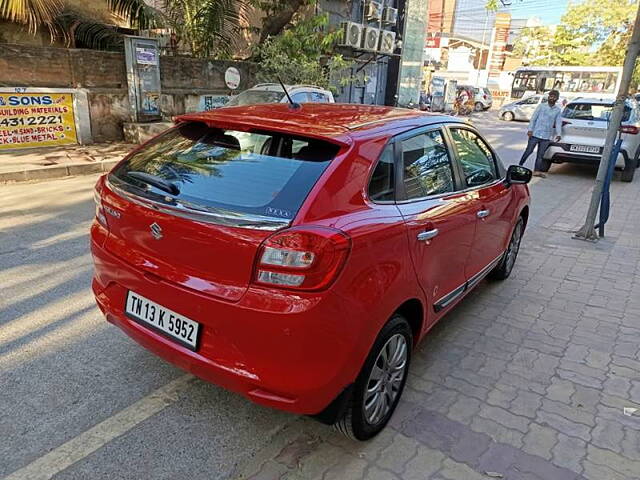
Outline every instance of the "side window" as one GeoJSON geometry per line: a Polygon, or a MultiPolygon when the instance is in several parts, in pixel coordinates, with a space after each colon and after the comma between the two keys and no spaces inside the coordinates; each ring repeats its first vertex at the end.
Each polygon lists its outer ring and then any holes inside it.
{"type": "Polygon", "coordinates": [[[292,98],[293,102],[300,103],[304,103],[309,101],[308,97],[306,92],[299,92],[294,94],[293,93],[292,98]]]}
{"type": "Polygon", "coordinates": [[[328,98],[325,94],[318,92],[310,92],[310,96],[311,102],[320,103],[328,103],[329,99],[328,98]]]}
{"type": "Polygon", "coordinates": [[[451,135],[457,150],[458,156],[463,172],[467,187],[473,187],[483,185],[491,182],[497,179],[496,164],[493,154],[484,141],[475,133],[467,129],[451,128],[451,135]]]}
{"type": "Polygon", "coordinates": [[[404,177],[403,181],[408,199],[415,199],[438,194],[453,192],[455,188],[450,158],[441,132],[437,130],[423,133],[402,141],[402,154],[404,177]]]}
{"type": "Polygon", "coordinates": [[[538,103],[540,99],[540,97],[536,96],[532,96],[523,100],[521,103],[525,105],[533,105],[538,103]]]}
{"type": "Polygon", "coordinates": [[[372,201],[393,201],[395,197],[394,157],[393,149],[393,145],[389,144],[384,149],[378,161],[370,181],[369,188],[369,196],[372,201]]]}

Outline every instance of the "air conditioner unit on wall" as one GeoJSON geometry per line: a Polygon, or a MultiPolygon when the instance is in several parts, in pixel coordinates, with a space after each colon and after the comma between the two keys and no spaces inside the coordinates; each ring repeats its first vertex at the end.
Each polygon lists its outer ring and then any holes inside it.
{"type": "Polygon", "coordinates": [[[377,51],[379,44],[380,30],[376,28],[370,27],[365,27],[363,30],[363,36],[361,48],[368,51],[377,51]]]}
{"type": "Polygon", "coordinates": [[[362,36],[363,26],[359,24],[352,22],[341,22],[342,34],[342,38],[339,44],[341,46],[356,48],[360,48],[362,41],[362,36]]]}
{"type": "Polygon", "coordinates": [[[370,21],[379,21],[382,16],[382,3],[373,1],[367,0],[365,4],[365,14],[366,18],[370,21]]]}
{"type": "Polygon", "coordinates": [[[382,19],[383,23],[391,25],[392,24],[396,24],[397,22],[397,17],[398,11],[396,8],[390,7],[385,7],[383,11],[383,14],[382,19]]]}
{"type": "Polygon", "coordinates": [[[379,51],[382,53],[390,54],[394,52],[395,48],[395,41],[396,33],[392,31],[386,30],[381,30],[380,34],[379,47],[379,51]]]}

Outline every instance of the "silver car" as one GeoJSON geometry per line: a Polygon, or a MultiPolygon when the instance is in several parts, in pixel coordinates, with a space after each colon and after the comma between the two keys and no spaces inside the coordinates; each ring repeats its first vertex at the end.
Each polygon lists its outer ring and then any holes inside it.
{"type": "Polygon", "coordinates": [[[492,107],[493,101],[492,95],[489,89],[485,87],[476,87],[468,85],[458,85],[459,88],[465,88],[474,91],[474,111],[479,112],[490,109],[492,107]]]}
{"type": "MultiPolygon", "coordinates": [[[[547,95],[536,94],[508,104],[501,106],[498,112],[498,116],[500,119],[508,121],[519,120],[529,121],[537,107],[542,103],[547,103],[547,95]]],[[[563,106],[568,102],[562,96],[558,101],[558,105],[563,106]]]]}
{"type": "MultiPolygon", "coordinates": [[[[569,103],[562,112],[562,134],[560,142],[551,144],[544,156],[542,171],[547,171],[552,163],[567,163],[598,164],[601,158],[614,101],[610,99],[579,98],[569,103]]],[[[631,182],[636,169],[639,165],[640,147],[640,110],[636,101],[628,98],[625,103],[625,110],[622,124],[620,129],[622,141],[621,150],[616,160],[616,166],[623,168],[622,175],[622,181],[631,182]]]]}
{"type": "Polygon", "coordinates": [[[474,103],[474,110],[477,112],[490,109],[493,104],[493,100],[492,95],[489,89],[484,87],[475,87],[474,90],[475,96],[474,103]]]}

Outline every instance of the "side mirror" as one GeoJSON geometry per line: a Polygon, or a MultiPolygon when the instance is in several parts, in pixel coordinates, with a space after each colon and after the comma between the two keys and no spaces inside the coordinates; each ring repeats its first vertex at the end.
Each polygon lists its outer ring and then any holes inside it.
{"type": "Polygon", "coordinates": [[[512,165],[508,167],[506,178],[506,182],[509,184],[528,184],[532,177],[532,171],[525,167],[517,165],[512,165]]]}

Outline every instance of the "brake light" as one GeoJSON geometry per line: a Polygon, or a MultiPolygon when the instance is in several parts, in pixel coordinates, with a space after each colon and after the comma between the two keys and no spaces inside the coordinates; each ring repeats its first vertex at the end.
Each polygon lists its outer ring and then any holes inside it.
{"type": "Polygon", "coordinates": [[[348,256],[351,246],[351,239],[343,232],[332,227],[296,227],[276,233],[265,240],[258,251],[254,277],[254,282],[259,284],[306,291],[321,290],[331,285],[342,269],[348,256]]]}
{"type": "Polygon", "coordinates": [[[633,135],[640,133],[640,129],[638,127],[630,125],[625,125],[620,127],[620,132],[622,133],[631,134],[635,134],[633,135]]]}
{"type": "Polygon", "coordinates": [[[101,177],[96,184],[94,191],[94,199],[96,206],[96,211],[95,213],[96,219],[104,228],[109,229],[105,210],[102,204],[101,196],[102,190],[104,186],[104,177],[101,177]]]}
{"type": "Polygon", "coordinates": [[[483,96],[484,101],[485,100],[487,100],[487,96],[485,93],[483,96]]]}

